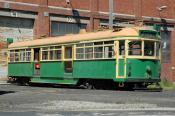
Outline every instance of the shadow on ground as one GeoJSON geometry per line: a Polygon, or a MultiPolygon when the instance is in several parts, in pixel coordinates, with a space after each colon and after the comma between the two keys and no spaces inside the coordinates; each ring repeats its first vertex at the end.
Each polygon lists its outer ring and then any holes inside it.
{"type": "Polygon", "coordinates": [[[15,93],[15,91],[0,91],[0,95],[12,93],[15,93]]]}

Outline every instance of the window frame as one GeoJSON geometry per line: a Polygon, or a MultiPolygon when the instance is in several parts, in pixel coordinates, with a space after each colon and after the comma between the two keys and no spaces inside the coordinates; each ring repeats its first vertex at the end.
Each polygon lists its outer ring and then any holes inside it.
{"type": "Polygon", "coordinates": [[[60,45],[55,45],[53,46],[45,46],[41,47],[41,57],[40,61],[61,61],[62,59],[62,46],[60,45]],[[57,54],[58,56],[57,51],[61,51],[60,56],[61,57],[57,59],[56,60],[57,54]],[[43,59],[43,55],[44,57],[43,52],[46,52],[47,54],[47,58],[45,59],[43,59]],[[51,59],[51,56],[51,52],[53,52],[53,55],[51,59]],[[57,47],[59,48],[56,48],[57,47]],[[45,48],[47,49],[44,49],[45,48]]]}
{"type": "Polygon", "coordinates": [[[9,50],[9,58],[8,62],[10,63],[21,62],[31,62],[32,60],[31,61],[32,55],[32,49],[30,48],[24,48],[22,49],[13,49],[9,50]],[[11,54],[13,54],[14,55],[12,59],[11,58],[11,54]],[[16,60],[16,56],[18,56],[18,60],[16,60]],[[28,57],[27,54],[30,54],[28,57]],[[22,58],[21,56],[22,53],[22,58]],[[31,60],[26,60],[29,59],[31,60]]]}
{"type": "Polygon", "coordinates": [[[77,43],[75,46],[76,52],[76,56],[75,54],[76,58],[74,59],[79,60],[93,60],[108,59],[115,59],[114,50],[114,40],[105,40],[107,41],[102,41],[88,42],[77,43]],[[110,52],[112,55],[112,57],[105,57],[105,47],[112,47],[112,51],[108,51],[108,55],[110,52]],[[102,57],[95,57],[99,52],[96,52],[95,50],[96,48],[100,48],[101,49],[102,47],[102,52],[99,53],[103,54],[100,56],[102,57]],[[87,54],[91,54],[92,57],[88,58],[86,56],[87,52],[86,54],[86,49],[90,49],[88,48],[92,48],[92,52],[91,52],[87,54]],[[81,53],[77,53],[77,49],[83,49],[83,52],[81,53]],[[79,59],[77,55],[81,55],[84,57],[80,58],[79,56],[79,59]],[[94,45],[97,43],[100,43],[101,42],[101,44],[94,45]],[[92,44],[93,45],[88,45],[88,44],[92,44]],[[107,43],[105,42],[110,42],[108,43],[107,43]],[[111,42],[113,43],[109,43],[111,42]]]}
{"type": "Polygon", "coordinates": [[[145,59],[159,59],[160,61],[161,57],[161,48],[159,48],[158,53],[159,51],[159,55],[157,57],[156,55],[157,53],[156,46],[158,42],[160,45],[161,41],[159,40],[151,39],[153,40],[149,39],[145,39],[143,38],[141,39],[137,40],[139,39],[127,40],[127,43],[126,43],[128,46],[128,50],[124,52],[128,52],[126,53],[128,58],[132,58],[145,59]],[[132,41],[141,41],[142,42],[141,45],[141,55],[129,55],[129,42],[131,42],[132,41]],[[145,51],[144,52],[145,43],[144,45],[145,41],[153,42],[154,46],[154,55],[150,56],[143,55],[146,54],[144,53],[145,51]]]}

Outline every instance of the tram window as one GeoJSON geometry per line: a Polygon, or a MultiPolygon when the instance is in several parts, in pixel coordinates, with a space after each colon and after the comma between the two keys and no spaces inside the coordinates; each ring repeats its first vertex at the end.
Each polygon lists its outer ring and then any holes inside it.
{"type": "Polygon", "coordinates": [[[49,53],[50,52],[49,60],[56,60],[61,59],[61,46],[51,46],[50,49],[49,53]]]}
{"type": "Polygon", "coordinates": [[[92,59],[93,57],[93,48],[91,47],[87,47],[89,48],[85,48],[85,58],[88,59],[92,59]]]}
{"type": "Polygon", "coordinates": [[[48,50],[50,48],[48,47],[43,47],[42,50],[48,50]]]}
{"type": "Polygon", "coordinates": [[[72,73],[72,61],[65,61],[64,64],[64,69],[65,73],[72,73]]]}
{"type": "Polygon", "coordinates": [[[77,48],[76,51],[76,58],[79,59],[84,59],[84,48],[77,48]]]}
{"type": "Polygon", "coordinates": [[[10,50],[10,55],[9,53],[10,57],[9,55],[10,59],[10,62],[24,62],[32,60],[31,59],[31,49],[23,49],[19,50],[10,50]]]}
{"type": "Polygon", "coordinates": [[[42,51],[42,60],[48,60],[48,51],[42,51]]]}
{"type": "Polygon", "coordinates": [[[108,41],[102,42],[104,41],[98,41],[100,42],[88,43],[82,44],[84,43],[78,44],[76,46],[76,58],[79,59],[97,59],[104,58],[108,59],[109,58],[113,58],[114,54],[114,41],[108,41]]]}
{"type": "Polygon", "coordinates": [[[43,47],[42,50],[42,60],[48,60],[49,56],[49,47],[43,47]]]}
{"type": "Polygon", "coordinates": [[[53,60],[54,60],[55,54],[54,52],[56,51],[52,50],[50,52],[50,58],[48,59],[53,60]]]}
{"type": "Polygon", "coordinates": [[[114,41],[104,41],[104,44],[114,44],[114,41]]]}
{"type": "Polygon", "coordinates": [[[94,45],[103,45],[103,42],[94,42],[94,45]]]}
{"type": "Polygon", "coordinates": [[[85,46],[93,46],[93,43],[85,43],[85,46]]]}
{"type": "Polygon", "coordinates": [[[19,50],[15,50],[15,61],[19,61],[19,50]]]}
{"type": "Polygon", "coordinates": [[[51,45],[50,50],[54,50],[55,48],[56,47],[52,46],[51,45]]]}
{"type": "Polygon", "coordinates": [[[119,55],[124,55],[125,53],[125,41],[119,41],[119,55]]]}
{"type": "Polygon", "coordinates": [[[24,50],[20,50],[19,55],[20,53],[20,59],[19,57],[20,61],[25,61],[25,50],[23,49],[24,50]]]}
{"type": "Polygon", "coordinates": [[[104,46],[104,58],[112,58],[114,54],[114,53],[113,50],[114,52],[114,47],[112,46],[104,46]]]}
{"type": "Polygon", "coordinates": [[[61,49],[61,46],[55,46],[55,49],[61,49]]]}
{"type": "Polygon", "coordinates": [[[30,61],[31,59],[31,51],[30,50],[26,50],[26,61],[30,61]]]}
{"type": "Polygon", "coordinates": [[[142,46],[142,42],[140,41],[133,41],[129,42],[129,49],[128,54],[131,55],[142,55],[141,50],[142,46]]]}
{"type": "Polygon", "coordinates": [[[15,58],[15,54],[14,50],[10,50],[10,62],[14,62],[15,58]]]}
{"type": "Polygon", "coordinates": [[[54,59],[61,59],[61,50],[57,50],[55,51],[55,55],[54,59]]]}
{"type": "Polygon", "coordinates": [[[154,56],[154,42],[145,41],[144,44],[144,55],[147,56],[154,56]]]}
{"type": "Polygon", "coordinates": [[[65,47],[65,59],[71,59],[72,57],[72,47],[65,47]]]}
{"type": "Polygon", "coordinates": [[[101,47],[94,47],[94,58],[103,58],[103,46],[99,46],[101,47]]]}
{"type": "Polygon", "coordinates": [[[77,44],[76,47],[83,47],[85,45],[83,44],[77,44]]]}

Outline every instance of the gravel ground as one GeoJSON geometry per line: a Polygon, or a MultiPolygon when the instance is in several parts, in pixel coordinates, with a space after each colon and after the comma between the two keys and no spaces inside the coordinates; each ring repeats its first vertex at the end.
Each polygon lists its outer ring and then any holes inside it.
{"type": "Polygon", "coordinates": [[[32,87],[28,86],[6,85],[0,85],[0,112],[47,112],[70,111],[83,111],[112,110],[162,110],[175,111],[175,91],[151,92],[143,92],[123,91],[101,90],[94,90],[74,89],[70,88],[48,87],[32,87]]]}
{"type": "Polygon", "coordinates": [[[142,108],[143,109],[157,108],[157,105],[153,104],[142,103],[138,104],[123,104],[107,103],[100,103],[94,102],[78,101],[68,101],[56,100],[54,101],[47,101],[43,103],[38,104],[38,103],[27,104],[23,104],[15,106],[16,108],[20,109],[24,108],[26,109],[30,109],[31,107],[35,109],[47,111],[77,111],[96,110],[102,110],[100,109],[106,110],[110,110],[115,109],[119,110],[128,109],[133,110],[142,108]]]}

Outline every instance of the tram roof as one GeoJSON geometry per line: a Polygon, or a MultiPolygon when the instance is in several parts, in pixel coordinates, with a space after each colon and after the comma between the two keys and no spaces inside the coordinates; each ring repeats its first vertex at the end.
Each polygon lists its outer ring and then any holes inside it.
{"type": "Polygon", "coordinates": [[[39,46],[60,44],[69,43],[84,41],[96,40],[105,39],[111,39],[112,37],[123,36],[139,36],[139,30],[147,30],[156,31],[147,27],[130,27],[128,28],[123,28],[122,30],[115,32],[114,32],[111,30],[105,31],[93,32],[82,34],[67,35],[63,36],[55,37],[49,37],[41,39],[35,39],[30,41],[16,42],[13,43],[8,46],[9,48],[13,48],[30,47],[39,46]]]}

